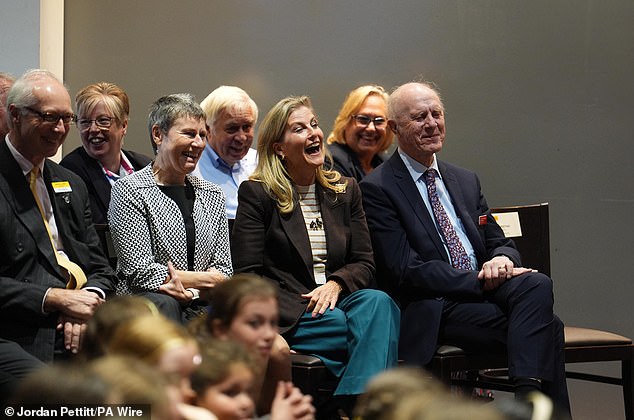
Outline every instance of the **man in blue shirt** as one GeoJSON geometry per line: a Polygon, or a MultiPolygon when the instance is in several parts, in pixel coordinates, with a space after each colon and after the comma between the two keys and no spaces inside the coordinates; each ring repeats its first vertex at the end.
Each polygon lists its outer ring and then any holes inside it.
{"type": "Polygon", "coordinates": [[[201,106],[207,115],[207,123],[209,130],[206,147],[200,159],[194,174],[218,185],[223,189],[226,197],[227,217],[231,220],[235,218],[237,206],[237,194],[239,185],[251,175],[257,164],[257,157],[255,149],[251,149],[254,136],[254,130],[258,115],[258,109],[255,103],[244,90],[234,86],[221,86],[212,92],[201,102],[201,106]]]}

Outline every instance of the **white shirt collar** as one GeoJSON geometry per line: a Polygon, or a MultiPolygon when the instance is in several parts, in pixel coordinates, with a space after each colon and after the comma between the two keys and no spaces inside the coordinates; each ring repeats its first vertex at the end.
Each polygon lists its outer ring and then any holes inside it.
{"type": "MultiPolygon", "coordinates": [[[[20,153],[14,146],[9,139],[8,134],[6,135],[5,140],[10,152],[14,158],[17,162],[22,171],[25,176],[31,171],[34,166],[31,162],[22,155],[20,153]]],[[[39,163],[40,174],[43,174],[44,163],[45,159],[39,163]]]]}
{"type": "Polygon", "coordinates": [[[404,152],[399,148],[398,152],[414,182],[417,182],[423,175],[427,169],[432,168],[436,170],[438,174],[438,177],[441,177],[435,153],[433,156],[433,160],[432,165],[428,167],[422,164],[411,157],[404,152]]]}

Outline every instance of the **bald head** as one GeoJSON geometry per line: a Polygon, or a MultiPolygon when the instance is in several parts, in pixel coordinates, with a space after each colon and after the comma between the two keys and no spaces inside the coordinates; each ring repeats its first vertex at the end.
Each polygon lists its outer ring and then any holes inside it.
{"type": "Polygon", "coordinates": [[[430,166],[433,161],[434,154],[441,151],[445,136],[444,106],[437,91],[428,83],[413,82],[405,84],[397,88],[390,96],[388,103],[388,123],[397,137],[400,150],[415,160],[426,166],[430,166]]]}
{"type": "Polygon", "coordinates": [[[424,82],[411,82],[402,85],[397,88],[390,94],[388,102],[388,118],[393,119],[402,114],[404,108],[411,99],[413,95],[419,94],[423,94],[430,97],[434,96],[442,106],[442,101],[439,94],[430,83],[424,82]]]}
{"type": "Polygon", "coordinates": [[[47,157],[53,156],[68,135],[73,115],[69,93],[63,84],[51,73],[45,70],[31,70],[16,80],[7,97],[7,109],[9,113],[9,139],[15,148],[27,159],[36,166],[47,157]]]}

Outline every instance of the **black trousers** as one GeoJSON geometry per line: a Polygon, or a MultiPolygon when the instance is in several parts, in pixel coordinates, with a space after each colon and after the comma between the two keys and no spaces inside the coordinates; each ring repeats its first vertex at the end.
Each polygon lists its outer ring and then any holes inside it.
{"type": "Polygon", "coordinates": [[[570,406],[565,375],[565,364],[563,323],[553,312],[554,302],[552,280],[546,275],[539,273],[527,273],[508,280],[497,289],[485,295],[485,301],[471,302],[445,300],[443,310],[440,334],[441,342],[458,346],[466,350],[500,352],[506,350],[508,355],[510,377],[526,377],[542,379],[543,390],[561,410],[570,410],[570,406]]]}
{"type": "Polygon", "coordinates": [[[0,403],[8,402],[19,383],[19,381],[30,373],[45,365],[44,363],[24,350],[21,346],[14,342],[2,339],[0,339],[0,403]]]}

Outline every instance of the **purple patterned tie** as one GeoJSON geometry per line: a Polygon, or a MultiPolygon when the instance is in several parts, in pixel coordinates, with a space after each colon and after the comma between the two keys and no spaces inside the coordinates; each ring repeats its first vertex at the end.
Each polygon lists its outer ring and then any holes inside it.
{"type": "Polygon", "coordinates": [[[469,270],[471,269],[471,263],[462,244],[459,239],[453,226],[446,213],[444,208],[439,199],[435,183],[435,179],[437,172],[435,169],[431,168],[424,172],[424,178],[434,215],[445,241],[450,254],[451,261],[454,268],[469,270]]]}

